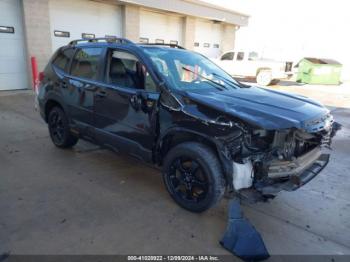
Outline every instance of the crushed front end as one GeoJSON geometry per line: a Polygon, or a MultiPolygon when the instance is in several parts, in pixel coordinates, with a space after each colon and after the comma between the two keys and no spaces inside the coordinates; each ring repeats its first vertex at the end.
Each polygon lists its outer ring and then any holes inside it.
{"type": "Polygon", "coordinates": [[[241,135],[232,137],[226,141],[227,152],[232,161],[233,169],[232,181],[234,191],[243,197],[257,201],[272,198],[279,192],[283,190],[290,191],[296,190],[310,181],[328,164],[329,158],[329,154],[324,152],[324,148],[329,148],[331,143],[332,138],[340,127],[329,113],[319,119],[311,121],[305,123],[304,127],[300,129],[294,128],[275,130],[253,129],[237,125],[241,131],[241,135]]]}

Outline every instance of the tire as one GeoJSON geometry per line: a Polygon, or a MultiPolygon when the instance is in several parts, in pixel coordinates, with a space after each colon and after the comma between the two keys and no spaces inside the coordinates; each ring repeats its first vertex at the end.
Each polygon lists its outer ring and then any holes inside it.
{"type": "Polygon", "coordinates": [[[280,81],[280,79],[273,79],[270,84],[273,85],[277,85],[280,81]]]}
{"type": "Polygon", "coordinates": [[[51,109],[49,113],[48,120],[48,126],[51,139],[54,145],[60,148],[69,148],[74,146],[78,141],[78,137],[73,136],[70,131],[69,124],[68,120],[64,112],[61,108],[56,106],[51,109]]]}
{"type": "Polygon", "coordinates": [[[225,182],[221,165],[215,153],[208,146],[194,142],[186,142],[176,146],[169,151],[165,158],[162,171],[164,183],[170,195],[174,200],[178,204],[185,209],[197,213],[205,211],[220,201],[224,194],[225,190],[225,182]]]}
{"type": "Polygon", "coordinates": [[[260,70],[257,75],[256,77],[256,81],[259,85],[266,86],[270,85],[272,81],[272,74],[270,70],[260,70]]]}

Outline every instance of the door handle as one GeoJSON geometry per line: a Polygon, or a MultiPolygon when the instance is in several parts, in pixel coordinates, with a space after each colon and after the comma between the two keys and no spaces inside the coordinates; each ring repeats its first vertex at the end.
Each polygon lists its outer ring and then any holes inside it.
{"type": "Polygon", "coordinates": [[[141,108],[142,104],[142,101],[139,95],[137,94],[135,94],[131,96],[130,99],[130,103],[133,108],[137,111],[141,108]]]}
{"type": "Polygon", "coordinates": [[[101,90],[99,91],[95,94],[99,97],[106,97],[107,93],[106,91],[101,90]]]}
{"type": "Polygon", "coordinates": [[[95,91],[96,89],[97,88],[93,85],[88,84],[84,85],[84,89],[90,91],[95,91]]]}
{"type": "Polygon", "coordinates": [[[67,88],[68,85],[67,84],[65,81],[64,81],[60,82],[61,89],[62,88],[67,88]]]}

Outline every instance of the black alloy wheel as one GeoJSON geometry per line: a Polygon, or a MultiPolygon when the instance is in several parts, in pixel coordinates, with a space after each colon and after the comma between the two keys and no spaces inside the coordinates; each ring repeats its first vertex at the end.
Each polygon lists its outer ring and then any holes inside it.
{"type": "Polygon", "coordinates": [[[226,184],[223,175],[221,164],[215,152],[209,147],[203,144],[195,142],[186,142],[178,145],[171,149],[167,154],[164,160],[163,167],[163,179],[168,192],[177,204],[186,209],[193,212],[203,212],[216,204],[222,197],[224,193],[226,184]]]}
{"type": "Polygon", "coordinates": [[[54,143],[57,144],[62,144],[64,140],[64,128],[63,121],[62,117],[57,110],[55,110],[50,114],[49,123],[51,137],[54,143]]]}
{"type": "Polygon", "coordinates": [[[170,167],[170,172],[169,176],[171,185],[174,191],[177,196],[185,201],[195,202],[196,203],[202,200],[207,196],[208,192],[208,179],[205,173],[196,160],[188,158],[179,157],[173,161],[170,167]]]}
{"type": "Polygon", "coordinates": [[[48,121],[48,125],[50,136],[52,141],[57,147],[64,148],[69,148],[75,145],[78,141],[78,137],[72,135],[69,129],[68,119],[63,111],[60,107],[55,107],[49,112],[48,121]]]}

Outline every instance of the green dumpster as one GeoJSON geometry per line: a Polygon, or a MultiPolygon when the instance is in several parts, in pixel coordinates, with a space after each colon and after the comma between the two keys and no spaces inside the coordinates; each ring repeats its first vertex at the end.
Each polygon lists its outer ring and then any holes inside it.
{"type": "Polygon", "coordinates": [[[300,82],[310,84],[339,84],[341,75],[342,65],[338,62],[334,60],[330,59],[308,58],[303,58],[298,64],[297,82],[300,82]]]}

